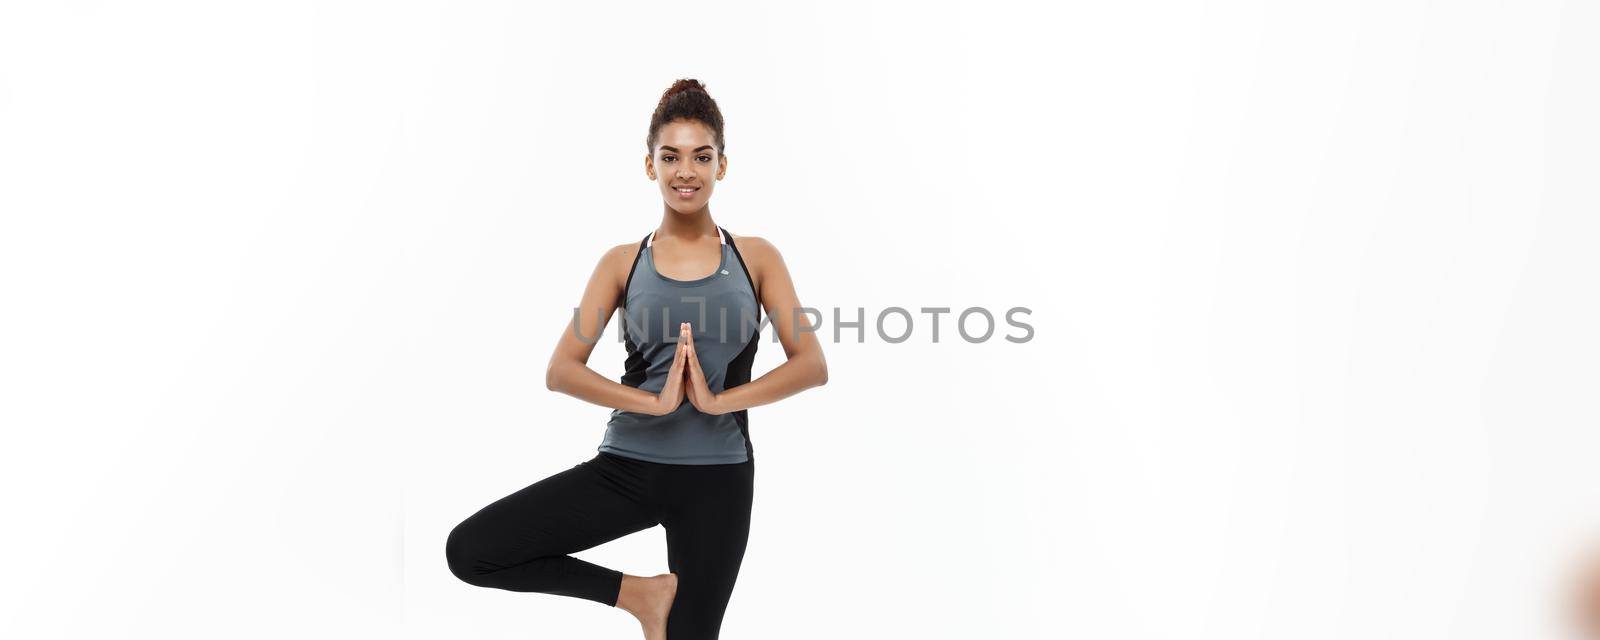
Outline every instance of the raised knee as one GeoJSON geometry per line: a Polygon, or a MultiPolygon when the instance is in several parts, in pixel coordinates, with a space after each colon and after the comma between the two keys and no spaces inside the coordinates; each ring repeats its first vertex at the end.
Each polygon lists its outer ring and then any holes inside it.
{"type": "Polygon", "coordinates": [[[472,570],[476,557],[471,545],[470,530],[466,522],[459,524],[452,530],[447,539],[445,552],[447,564],[451,572],[459,579],[470,584],[478,584],[478,574],[472,570]]]}

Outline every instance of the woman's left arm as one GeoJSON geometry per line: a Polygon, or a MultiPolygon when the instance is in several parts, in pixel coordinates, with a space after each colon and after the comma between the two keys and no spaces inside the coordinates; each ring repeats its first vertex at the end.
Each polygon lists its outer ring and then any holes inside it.
{"type": "Polygon", "coordinates": [[[828,379],[827,368],[816,332],[818,328],[810,324],[808,315],[803,313],[790,275],[780,253],[771,243],[761,238],[748,236],[737,238],[753,274],[758,274],[760,302],[766,310],[772,327],[777,333],[786,355],[786,361],[757,379],[718,393],[711,393],[693,348],[692,332],[684,334],[689,336],[690,355],[686,369],[688,398],[700,412],[716,415],[772,403],[812,387],[824,385],[828,379]]]}

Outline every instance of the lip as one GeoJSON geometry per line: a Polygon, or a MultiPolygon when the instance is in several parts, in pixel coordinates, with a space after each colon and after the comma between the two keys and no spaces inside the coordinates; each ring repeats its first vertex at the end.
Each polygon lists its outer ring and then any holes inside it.
{"type": "Polygon", "coordinates": [[[694,186],[674,186],[673,189],[676,194],[682,199],[689,199],[694,197],[701,188],[694,186]]]}

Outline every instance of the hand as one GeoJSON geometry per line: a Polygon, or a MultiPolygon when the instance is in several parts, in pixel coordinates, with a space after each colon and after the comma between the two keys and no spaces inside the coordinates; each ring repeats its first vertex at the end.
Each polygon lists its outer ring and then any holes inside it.
{"type": "MultiPolygon", "coordinates": [[[[684,383],[686,364],[689,358],[689,345],[680,339],[663,388],[656,398],[656,411],[654,415],[665,415],[673,412],[680,406],[685,397],[685,387],[684,383]]],[[[688,329],[688,323],[681,323],[680,328],[680,335],[688,329]]]]}
{"type": "Polygon", "coordinates": [[[691,330],[684,333],[688,347],[685,371],[685,393],[690,402],[701,412],[711,415],[718,415],[724,412],[719,408],[719,398],[710,389],[696,354],[691,330]]]}

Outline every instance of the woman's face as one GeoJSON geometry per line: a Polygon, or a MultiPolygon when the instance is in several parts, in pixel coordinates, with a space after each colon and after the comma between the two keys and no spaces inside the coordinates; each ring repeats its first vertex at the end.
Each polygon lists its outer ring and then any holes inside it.
{"type": "Polygon", "coordinates": [[[684,214],[697,213],[706,207],[716,180],[722,179],[727,165],[726,158],[716,151],[713,131],[700,121],[679,119],[666,123],[659,129],[655,148],[646,160],[647,176],[656,181],[666,203],[674,211],[684,214]]]}

